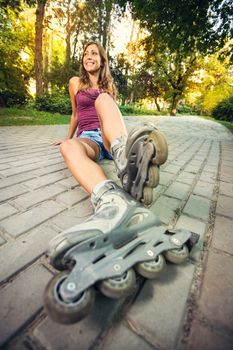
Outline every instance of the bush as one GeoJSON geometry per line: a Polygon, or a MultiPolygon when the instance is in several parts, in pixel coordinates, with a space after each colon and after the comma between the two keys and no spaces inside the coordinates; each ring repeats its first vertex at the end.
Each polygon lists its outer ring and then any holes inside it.
{"type": "Polygon", "coordinates": [[[49,94],[45,94],[41,97],[40,98],[36,98],[35,103],[35,107],[37,110],[63,114],[68,115],[66,114],[71,114],[72,109],[69,96],[64,93],[52,92],[54,93],[49,94]]]}
{"type": "Polygon", "coordinates": [[[228,98],[219,103],[213,110],[212,113],[212,115],[215,119],[220,120],[231,122],[233,122],[233,96],[232,96],[228,98]]]}
{"type": "Polygon", "coordinates": [[[15,91],[3,90],[5,91],[0,91],[0,107],[13,107],[11,106],[17,107],[26,104],[28,97],[24,92],[15,91]]]}
{"type": "Polygon", "coordinates": [[[177,113],[182,114],[188,114],[190,115],[197,114],[197,110],[196,112],[195,109],[191,106],[183,104],[182,104],[180,105],[179,105],[177,109],[177,113]]]}
{"type": "Polygon", "coordinates": [[[159,115],[163,112],[159,112],[156,110],[152,109],[148,109],[144,107],[139,107],[136,105],[122,105],[119,107],[122,114],[125,115],[159,115]]]}

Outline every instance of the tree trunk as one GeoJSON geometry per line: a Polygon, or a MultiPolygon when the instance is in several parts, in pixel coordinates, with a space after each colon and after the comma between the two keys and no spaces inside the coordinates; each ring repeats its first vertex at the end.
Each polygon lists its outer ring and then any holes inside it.
{"type": "Polygon", "coordinates": [[[71,38],[71,27],[70,10],[70,6],[71,0],[69,0],[67,6],[67,15],[66,32],[66,58],[65,60],[67,65],[69,65],[71,56],[71,42],[70,44],[71,38]]]}
{"type": "Polygon", "coordinates": [[[179,95],[175,95],[177,94],[173,95],[173,97],[171,107],[170,115],[172,116],[176,116],[177,109],[177,105],[179,100],[179,95]]]}
{"type": "Polygon", "coordinates": [[[157,110],[160,112],[161,110],[160,106],[158,102],[158,97],[156,96],[155,95],[154,99],[157,110]]]}
{"type": "Polygon", "coordinates": [[[36,16],[35,31],[35,56],[34,60],[35,68],[36,92],[36,97],[38,97],[42,96],[43,90],[43,56],[42,52],[43,30],[43,24],[44,14],[46,2],[48,0],[37,0],[36,16]]]}

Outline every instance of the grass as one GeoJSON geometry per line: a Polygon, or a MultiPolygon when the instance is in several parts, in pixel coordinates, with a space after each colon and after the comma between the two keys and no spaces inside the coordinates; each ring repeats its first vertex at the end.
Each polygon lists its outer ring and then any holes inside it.
{"type": "MultiPolygon", "coordinates": [[[[27,125],[50,125],[65,124],[69,124],[70,119],[70,115],[64,115],[57,113],[53,113],[41,111],[36,110],[31,107],[23,107],[21,108],[0,108],[0,126],[27,125]]],[[[225,121],[217,120],[208,116],[207,116],[201,118],[205,118],[219,123],[227,127],[233,134],[233,123],[225,121]]]]}
{"type": "Polygon", "coordinates": [[[64,124],[68,124],[70,120],[70,115],[64,115],[56,113],[51,113],[42,111],[38,111],[30,107],[25,107],[23,108],[0,108],[0,126],[26,125],[47,125],[64,124]]]}
{"type": "Polygon", "coordinates": [[[225,126],[227,128],[233,133],[233,123],[231,122],[219,120],[213,118],[209,116],[202,116],[202,118],[203,118],[214,121],[225,126]]]}

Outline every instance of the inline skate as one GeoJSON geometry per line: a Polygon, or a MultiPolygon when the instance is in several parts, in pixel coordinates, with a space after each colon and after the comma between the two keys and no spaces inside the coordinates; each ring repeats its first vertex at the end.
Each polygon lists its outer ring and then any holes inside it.
{"type": "Polygon", "coordinates": [[[107,180],[94,191],[91,198],[95,211],[93,215],[83,223],[79,224],[55,237],[50,243],[48,254],[51,264],[61,272],[48,283],[44,295],[44,305],[50,317],[57,322],[67,324],[77,322],[86,316],[94,302],[96,288],[106,296],[114,299],[125,297],[131,294],[135,287],[136,279],[136,273],[146,278],[157,278],[166,265],[165,259],[176,264],[182,263],[187,259],[192,248],[198,240],[198,235],[185,230],[172,231],[165,228],[151,211],[135,200],[127,193],[111,181],[107,180]]]}
{"type": "Polygon", "coordinates": [[[166,162],[168,154],[168,148],[166,140],[163,134],[157,130],[153,124],[146,123],[142,125],[139,125],[132,129],[127,138],[125,135],[113,141],[111,148],[111,154],[112,152],[114,162],[116,166],[118,176],[120,179],[124,190],[137,200],[142,202],[146,206],[151,204],[153,200],[153,190],[159,183],[159,166],[166,162]]]}

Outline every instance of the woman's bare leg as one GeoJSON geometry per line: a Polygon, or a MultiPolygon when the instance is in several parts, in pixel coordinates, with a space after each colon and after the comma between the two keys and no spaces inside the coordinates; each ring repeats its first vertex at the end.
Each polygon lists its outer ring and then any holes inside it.
{"type": "Polygon", "coordinates": [[[61,153],[70,171],[75,178],[84,189],[90,194],[95,186],[102,181],[107,179],[102,169],[96,162],[98,158],[99,154],[99,148],[97,144],[93,141],[83,138],[78,140],[76,139],[70,139],[63,142],[60,147],[61,153]]]}
{"type": "Polygon", "coordinates": [[[103,93],[98,96],[95,102],[95,107],[100,120],[103,141],[105,148],[109,151],[112,142],[116,139],[123,135],[127,135],[127,130],[120,111],[112,97],[108,93],[103,93]]]}

